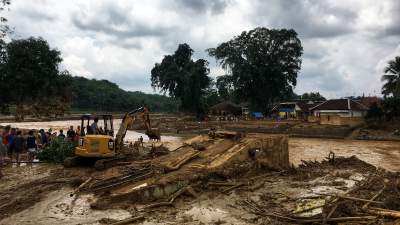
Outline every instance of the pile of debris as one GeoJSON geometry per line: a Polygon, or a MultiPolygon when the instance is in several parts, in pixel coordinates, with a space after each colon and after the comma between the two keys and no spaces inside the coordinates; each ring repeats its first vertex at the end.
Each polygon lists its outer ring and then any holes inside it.
{"type": "MultiPolygon", "coordinates": [[[[240,224],[357,224],[365,222],[372,224],[380,224],[387,221],[396,221],[400,216],[400,179],[398,174],[381,170],[355,157],[341,157],[332,152],[323,161],[302,161],[302,164],[295,167],[289,164],[288,140],[287,136],[258,134],[246,135],[234,132],[220,132],[214,131],[207,135],[200,135],[186,141],[178,148],[172,151],[162,145],[153,147],[142,152],[147,156],[126,161],[104,171],[93,171],[82,174],[82,182],[70,195],[78,198],[81,193],[94,193],[94,198],[89,205],[94,209],[123,209],[128,211],[132,217],[121,221],[104,218],[97,221],[103,224],[127,224],[142,220],[162,224],[166,221],[177,221],[170,224],[222,224],[228,217],[234,220],[225,223],[240,224]],[[226,217],[210,222],[199,221],[198,218],[189,217],[184,213],[191,210],[200,204],[206,204],[226,213],[226,217]]],[[[80,169],[65,170],[70,177],[80,169]]]]}
{"type": "MultiPolygon", "coordinates": [[[[329,193],[315,193],[295,199],[295,198],[290,199],[293,201],[318,202],[315,204],[304,204],[302,208],[290,210],[281,206],[277,207],[273,211],[268,204],[253,201],[250,199],[241,200],[238,202],[243,208],[254,214],[267,218],[271,221],[275,221],[281,224],[355,224],[386,224],[385,222],[395,221],[393,224],[400,224],[400,174],[377,169],[373,166],[353,156],[348,158],[340,157],[335,159],[333,152],[327,159],[321,162],[311,161],[305,161],[297,168],[289,172],[288,176],[293,176],[295,180],[301,177],[301,179],[309,179],[317,177],[322,177],[338,168],[341,170],[351,169],[352,172],[347,174],[347,178],[356,172],[365,173],[365,178],[357,181],[355,185],[343,192],[329,193]]],[[[334,174],[334,177],[342,176],[346,174],[334,174]]]]}

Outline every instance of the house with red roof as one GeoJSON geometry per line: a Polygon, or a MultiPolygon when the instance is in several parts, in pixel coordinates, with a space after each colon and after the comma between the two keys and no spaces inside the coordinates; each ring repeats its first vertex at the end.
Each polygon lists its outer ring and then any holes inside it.
{"type": "Polygon", "coordinates": [[[313,112],[314,117],[317,118],[320,124],[341,125],[356,126],[364,123],[364,117],[368,109],[368,108],[359,102],[351,99],[330,99],[309,109],[313,112]]]}

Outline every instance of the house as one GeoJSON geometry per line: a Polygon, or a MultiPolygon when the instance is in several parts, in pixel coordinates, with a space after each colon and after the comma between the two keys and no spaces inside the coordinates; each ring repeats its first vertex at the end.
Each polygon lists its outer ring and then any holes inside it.
{"type": "Polygon", "coordinates": [[[312,114],[310,110],[313,107],[322,102],[317,102],[309,100],[293,100],[295,101],[287,102],[283,102],[275,106],[272,110],[273,114],[278,115],[280,118],[285,119],[291,119],[308,120],[308,116],[312,114]]]}
{"type": "Polygon", "coordinates": [[[364,117],[368,108],[362,104],[354,100],[350,99],[332,99],[324,102],[315,106],[310,109],[312,111],[315,118],[318,118],[320,124],[341,125],[356,126],[364,123],[364,117]]]}
{"type": "Polygon", "coordinates": [[[209,108],[211,109],[209,110],[212,115],[223,116],[238,116],[242,114],[242,107],[232,102],[228,101],[224,101],[224,102],[219,103],[209,108]]]}

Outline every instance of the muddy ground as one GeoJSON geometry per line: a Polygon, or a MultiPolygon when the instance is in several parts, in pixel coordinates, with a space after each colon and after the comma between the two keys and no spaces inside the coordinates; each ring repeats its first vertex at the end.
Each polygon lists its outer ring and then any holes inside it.
{"type": "MultiPolygon", "coordinates": [[[[172,205],[147,208],[150,203],[115,203],[99,207],[95,203],[105,197],[97,193],[83,192],[70,197],[70,195],[76,187],[91,176],[99,180],[123,174],[127,171],[126,166],[118,166],[101,173],[89,167],[66,169],[58,165],[40,163],[32,165],[9,166],[4,169],[5,177],[0,180],[0,225],[25,224],[111,224],[117,221],[137,216],[145,217],[131,224],[294,224],[298,223],[267,216],[269,212],[296,217],[318,215],[326,208],[320,206],[327,202],[327,195],[346,193],[368,181],[371,176],[385,177],[387,173],[376,169],[380,167],[391,172],[400,172],[400,142],[382,141],[362,141],[342,139],[289,138],[289,159],[297,169],[284,171],[256,170],[233,177],[213,177],[191,184],[192,191],[187,191],[176,199],[172,205]],[[351,157],[334,164],[325,162],[316,164],[314,160],[323,161],[332,150],[339,157],[351,157]],[[314,162],[304,166],[304,160],[314,162]]],[[[163,139],[171,150],[177,148],[185,137],[194,135],[187,132],[184,136],[176,137],[172,134],[163,139]]],[[[369,199],[374,195],[385,181],[381,179],[370,192],[362,193],[354,193],[354,195],[369,199]]],[[[396,224],[396,220],[384,220],[380,216],[378,219],[368,220],[368,224],[396,224]]],[[[55,129],[66,127],[66,123],[53,121],[49,126],[55,129]]],[[[26,128],[46,128],[43,123],[26,123],[26,128]]],[[[337,216],[353,215],[351,209],[339,209],[337,216]]],[[[130,130],[128,136],[134,142],[141,134],[130,130]]],[[[392,210],[400,210],[396,205],[392,206],[392,210]]],[[[362,224],[359,221],[351,224],[362,224]]],[[[386,199],[376,199],[382,201],[386,199]]]]}
{"type": "MultiPolygon", "coordinates": [[[[70,195],[77,186],[90,177],[100,180],[123,174],[130,169],[125,166],[118,166],[99,172],[90,167],[64,169],[62,166],[42,163],[9,167],[4,170],[6,177],[1,179],[0,194],[0,225],[25,224],[112,224],[118,221],[140,215],[145,217],[131,224],[299,224],[265,215],[269,212],[277,213],[277,215],[308,216],[320,214],[327,199],[327,195],[346,193],[377,174],[387,174],[377,170],[377,166],[394,171],[400,171],[400,166],[397,160],[400,149],[397,142],[372,142],[345,140],[295,139],[289,140],[290,160],[297,168],[285,171],[255,170],[231,177],[210,177],[191,184],[191,192],[186,192],[175,200],[172,205],[147,208],[151,202],[134,203],[117,202],[99,207],[95,204],[105,196],[88,192],[83,192],[71,197],[70,195]],[[330,151],[334,151],[337,158],[357,154],[367,163],[355,157],[337,160],[335,164],[324,160],[330,151]],[[310,160],[312,164],[304,164],[304,160],[310,160]],[[317,163],[313,160],[324,161],[323,163],[317,163]]],[[[370,198],[380,189],[380,183],[374,189],[362,197],[370,198]]],[[[383,224],[383,219],[379,218],[374,220],[368,220],[369,224],[383,224]]],[[[384,224],[397,224],[392,220],[388,220],[384,224]]]]}
{"type": "MultiPolygon", "coordinates": [[[[83,193],[70,197],[74,187],[88,177],[104,176],[110,176],[121,171],[118,167],[109,169],[106,175],[100,173],[90,168],[77,168],[65,170],[59,166],[39,164],[32,167],[24,166],[5,169],[7,174],[19,174],[14,176],[9,176],[2,182],[1,189],[0,224],[4,225],[19,224],[112,224],[118,221],[140,215],[145,217],[131,224],[271,224],[299,224],[262,214],[275,213],[282,215],[310,216],[320,214],[323,209],[318,207],[326,203],[328,194],[340,194],[347,193],[355,187],[364,183],[371,177],[376,177],[382,173],[373,166],[354,157],[339,159],[332,163],[325,161],[321,163],[303,164],[295,169],[287,171],[269,171],[261,170],[248,172],[237,177],[211,177],[191,185],[194,190],[190,193],[185,193],[175,200],[172,205],[148,208],[149,203],[116,203],[104,206],[101,210],[93,209],[94,202],[103,197],[88,193],[83,193]]],[[[369,199],[385,182],[383,177],[381,183],[377,183],[375,188],[364,197],[369,199]]],[[[333,217],[346,215],[350,209],[340,209],[333,217]]],[[[383,224],[384,219],[368,220],[369,224],[383,224]]],[[[396,224],[394,220],[389,220],[384,224],[396,224]]],[[[400,210],[398,205],[392,209],[400,210]]]]}

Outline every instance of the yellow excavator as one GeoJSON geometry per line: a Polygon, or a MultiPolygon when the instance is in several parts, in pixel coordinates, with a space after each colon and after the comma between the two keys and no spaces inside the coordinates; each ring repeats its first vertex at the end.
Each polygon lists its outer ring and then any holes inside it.
{"type": "Polygon", "coordinates": [[[145,134],[151,139],[157,140],[161,140],[160,132],[159,129],[151,128],[150,121],[149,112],[146,107],[141,107],[125,114],[121,122],[121,124],[114,138],[113,123],[113,119],[112,115],[99,115],[95,117],[88,115],[83,115],[81,118],[81,132],[78,144],[75,149],[75,156],[66,158],[64,161],[64,166],[71,167],[76,165],[83,161],[95,161],[94,165],[96,169],[103,169],[113,165],[117,162],[126,159],[127,157],[124,153],[124,139],[127,131],[138,117],[142,117],[146,130],[145,134]],[[103,132],[94,131],[90,124],[91,120],[97,122],[100,116],[104,122],[104,128],[103,132]]]}

